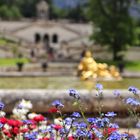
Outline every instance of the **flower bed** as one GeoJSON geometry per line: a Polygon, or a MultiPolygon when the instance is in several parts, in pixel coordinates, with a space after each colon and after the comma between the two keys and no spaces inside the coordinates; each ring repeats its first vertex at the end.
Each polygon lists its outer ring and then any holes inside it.
{"type": "MultiPolygon", "coordinates": [[[[49,114],[53,117],[49,120],[46,115],[39,114],[35,113],[30,113],[31,108],[32,110],[32,105],[30,101],[23,100],[16,104],[13,110],[13,114],[8,118],[3,110],[4,106],[4,102],[0,102],[0,130],[1,128],[0,139],[3,140],[59,140],[136,140],[139,138],[131,134],[130,128],[125,132],[121,132],[118,125],[112,120],[118,115],[114,112],[108,112],[104,113],[102,112],[103,106],[102,107],[103,91],[103,87],[101,84],[97,84],[96,87],[97,93],[96,95],[98,99],[98,116],[94,117],[86,118],[84,113],[86,109],[84,106],[79,93],[75,89],[70,89],[68,93],[73,99],[71,108],[72,106],[79,108],[79,112],[74,112],[68,115],[63,113],[64,104],[60,100],[56,100],[51,103],[50,108],[46,112],[46,114],[50,113],[49,114]]],[[[129,116],[137,121],[136,127],[140,127],[139,119],[139,115],[137,111],[140,104],[139,95],[139,90],[134,87],[129,87],[129,92],[133,93],[133,97],[122,97],[120,91],[116,90],[114,91],[114,95],[116,98],[124,103],[124,106],[127,106],[129,116]]]]}

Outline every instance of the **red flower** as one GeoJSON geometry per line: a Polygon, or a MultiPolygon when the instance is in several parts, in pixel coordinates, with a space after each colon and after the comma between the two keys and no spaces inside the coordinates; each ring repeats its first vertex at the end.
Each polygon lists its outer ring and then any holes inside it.
{"type": "Polygon", "coordinates": [[[63,127],[60,125],[54,125],[53,128],[57,131],[63,127]]]}
{"type": "Polygon", "coordinates": [[[117,130],[116,129],[116,128],[105,128],[103,132],[103,135],[106,136],[113,134],[111,133],[117,130]]]}
{"type": "Polygon", "coordinates": [[[68,139],[69,140],[75,140],[73,136],[69,136],[68,139]]]}
{"type": "Polygon", "coordinates": [[[29,131],[29,129],[28,128],[24,128],[20,130],[21,133],[25,133],[29,131]]]}
{"type": "Polygon", "coordinates": [[[55,107],[51,107],[50,109],[49,107],[48,113],[57,113],[58,109],[55,107]]]}
{"type": "Polygon", "coordinates": [[[37,122],[41,121],[45,121],[43,120],[45,119],[43,115],[38,115],[34,117],[33,120],[37,122]]]}
{"type": "Polygon", "coordinates": [[[5,129],[3,129],[3,133],[10,138],[12,137],[11,133],[7,130],[5,129]]]}
{"type": "Polygon", "coordinates": [[[5,124],[7,121],[8,120],[4,117],[1,117],[0,119],[0,123],[5,124]]]}
{"type": "Polygon", "coordinates": [[[11,132],[15,135],[16,135],[20,132],[18,127],[13,127],[15,128],[11,129],[11,132]]]}
{"type": "Polygon", "coordinates": [[[99,140],[95,135],[93,132],[92,136],[92,140],[99,140]]]}
{"type": "Polygon", "coordinates": [[[33,130],[34,129],[37,127],[35,124],[31,124],[33,125],[29,125],[29,129],[33,130]]]}
{"type": "Polygon", "coordinates": [[[11,119],[7,121],[7,124],[14,127],[20,127],[23,123],[22,122],[18,120],[13,120],[11,119]]]}
{"type": "Polygon", "coordinates": [[[41,140],[51,140],[48,138],[40,138],[42,139],[38,139],[41,140]]]}

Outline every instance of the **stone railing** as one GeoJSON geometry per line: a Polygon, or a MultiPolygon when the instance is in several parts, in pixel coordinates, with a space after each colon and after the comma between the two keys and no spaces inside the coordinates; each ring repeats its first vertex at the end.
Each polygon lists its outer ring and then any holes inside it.
{"type": "MultiPolygon", "coordinates": [[[[22,99],[31,100],[31,101],[33,104],[33,109],[32,111],[44,113],[47,112],[47,111],[51,104],[51,102],[57,99],[62,101],[61,102],[66,106],[63,108],[63,112],[69,112],[78,111],[80,110],[76,107],[72,105],[74,100],[73,99],[73,98],[68,95],[68,91],[66,90],[42,90],[36,89],[16,90],[2,90],[1,88],[0,93],[0,100],[4,102],[6,104],[5,111],[10,113],[12,109],[17,102],[22,99]]],[[[126,107],[121,101],[117,100],[115,96],[113,95],[113,91],[111,90],[105,90],[103,91],[104,97],[101,102],[103,103],[101,103],[103,106],[103,112],[110,111],[122,112],[126,112],[127,111],[126,107]]],[[[94,91],[83,90],[79,90],[79,93],[81,97],[83,108],[83,110],[87,113],[96,113],[99,106],[98,101],[98,99],[96,95],[97,91],[93,90],[94,91]]],[[[133,96],[125,90],[121,90],[121,95],[124,97],[133,96]]]]}

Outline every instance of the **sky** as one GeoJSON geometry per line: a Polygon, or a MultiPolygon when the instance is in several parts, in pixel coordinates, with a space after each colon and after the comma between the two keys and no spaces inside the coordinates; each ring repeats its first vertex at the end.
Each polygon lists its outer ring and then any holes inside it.
{"type": "Polygon", "coordinates": [[[53,0],[54,4],[60,8],[73,8],[77,6],[78,4],[82,4],[88,1],[86,0],[53,0]]]}

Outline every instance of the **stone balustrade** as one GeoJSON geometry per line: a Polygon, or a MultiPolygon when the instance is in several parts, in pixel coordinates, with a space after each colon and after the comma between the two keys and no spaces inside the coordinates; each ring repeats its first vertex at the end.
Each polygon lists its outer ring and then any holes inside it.
{"type": "MultiPolygon", "coordinates": [[[[31,101],[33,104],[33,110],[31,111],[37,112],[46,113],[48,109],[51,105],[51,102],[57,99],[59,100],[65,105],[63,109],[63,112],[69,112],[78,111],[79,109],[75,106],[72,105],[74,101],[73,98],[68,95],[68,91],[66,90],[46,90],[32,89],[12,90],[8,89],[8,90],[1,89],[0,92],[0,100],[4,102],[6,104],[5,111],[10,113],[12,109],[17,102],[22,99],[31,100],[31,101]]],[[[122,111],[126,112],[127,110],[125,105],[121,101],[117,100],[115,96],[113,94],[113,90],[104,90],[103,93],[104,97],[101,102],[103,110],[101,110],[105,112],[107,111],[111,111],[122,112],[122,111]]],[[[99,106],[99,101],[96,95],[97,91],[95,90],[90,91],[86,90],[80,90],[78,91],[79,93],[81,98],[83,109],[86,113],[96,113],[99,106]]],[[[132,96],[133,95],[126,90],[121,90],[121,95],[124,97],[132,96]]]]}

